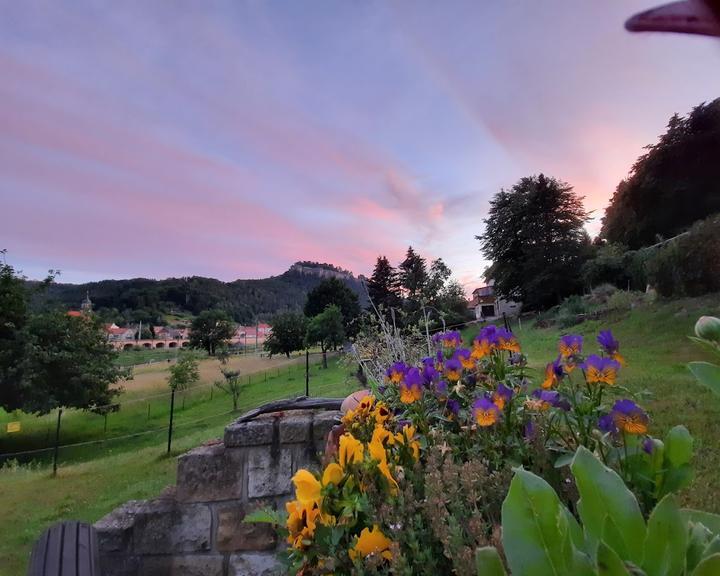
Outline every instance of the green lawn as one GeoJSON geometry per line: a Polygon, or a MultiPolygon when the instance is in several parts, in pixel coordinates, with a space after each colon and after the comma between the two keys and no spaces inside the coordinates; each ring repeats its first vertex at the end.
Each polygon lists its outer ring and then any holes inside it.
{"type": "MultiPolygon", "coordinates": [[[[204,387],[188,397],[183,411],[180,396],[175,400],[181,408],[176,412],[172,454],[166,455],[167,431],[167,403],[165,398],[155,406],[151,404],[151,419],[147,420],[146,403],[132,415],[131,411],[110,415],[108,436],[137,431],[140,421],[146,430],[158,429],[159,431],[131,438],[60,450],[60,466],[57,478],[52,478],[49,466],[49,455],[43,455],[36,463],[17,466],[7,463],[0,473],[0,576],[24,576],[27,560],[32,544],[46,526],[62,519],[96,520],[126,500],[147,498],[158,494],[163,487],[174,484],[176,456],[210,439],[222,436],[223,429],[233,419],[231,399],[216,389],[210,401],[210,387],[204,387]]],[[[304,366],[293,366],[291,371],[281,370],[280,376],[260,375],[245,386],[241,398],[241,412],[268,401],[305,394],[304,366]]],[[[312,365],[310,391],[312,396],[342,397],[357,388],[351,369],[335,359],[331,359],[327,370],[322,370],[316,362],[312,365]]],[[[63,441],[77,440],[103,432],[103,417],[92,416],[96,421],[87,420],[83,427],[79,420],[75,426],[68,425],[68,435],[63,441]]]]}
{"type": "MultiPolygon", "coordinates": [[[[620,342],[622,353],[628,364],[620,373],[619,383],[634,392],[649,391],[651,396],[640,401],[651,416],[650,433],[661,438],[667,430],[677,424],[685,424],[694,436],[696,452],[695,462],[696,480],[683,496],[686,505],[720,513],[720,399],[696,383],[686,366],[689,361],[703,359],[712,361],[712,357],[687,338],[692,335],[695,321],[701,315],[720,315],[720,294],[707,297],[646,304],[624,314],[616,313],[602,320],[589,321],[562,331],[558,329],[534,329],[528,321],[520,329],[515,321],[512,327],[529,359],[531,367],[543,370],[546,363],[557,357],[557,342],[560,335],[566,333],[578,333],[584,336],[586,354],[599,349],[595,339],[599,330],[609,327],[620,342]]],[[[474,328],[465,334],[466,338],[472,338],[478,329],[474,328]]]]}

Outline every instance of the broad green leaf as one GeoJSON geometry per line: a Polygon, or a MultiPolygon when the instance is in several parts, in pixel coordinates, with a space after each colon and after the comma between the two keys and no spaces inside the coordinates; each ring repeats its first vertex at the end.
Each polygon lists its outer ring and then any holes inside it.
{"type": "Polygon", "coordinates": [[[556,459],[554,463],[554,468],[561,468],[570,465],[574,457],[574,454],[563,454],[556,459]]]}
{"type": "Polygon", "coordinates": [[[610,516],[606,516],[603,528],[602,537],[602,542],[612,549],[620,558],[629,558],[631,554],[624,539],[617,526],[610,516]]]}
{"type": "Polygon", "coordinates": [[[284,513],[278,511],[267,509],[260,509],[245,515],[242,521],[244,523],[258,523],[283,524],[286,516],[284,513]]]}
{"type": "Polygon", "coordinates": [[[712,534],[703,524],[699,523],[690,522],[688,529],[688,541],[686,555],[686,570],[690,573],[705,555],[705,552],[712,538],[712,534]]]}
{"type": "Polygon", "coordinates": [[[685,508],[680,511],[683,518],[686,522],[690,521],[703,524],[706,527],[715,535],[720,535],[720,515],[708,512],[685,508]]]}
{"type": "Polygon", "coordinates": [[[575,458],[571,467],[580,495],[578,506],[591,549],[595,551],[602,537],[606,516],[610,517],[625,545],[626,557],[621,556],[622,560],[640,564],[642,560],[642,553],[646,529],[642,514],[636,499],[619,476],[612,470],[603,465],[591,452],[581,446],[576,453],[575,458]]]}
{"type": "Polygon", "coordinates": [[[714,554],[702,560],[692,573],[692,576],[718,576],[720,573],[720,553],[718,554],[714,554]]]}
{"type": "Polygon", "coordinates": [[[597,556],[598,576],[630,576],[630,574],[625,566],[623,562],[615,551],[603,542],[601,542],[598,548],[597,556]]]}
{"type": "Polygon", "coordinates": [[[680,510],[673,495],[667,495],[655,506],[648,519],[647,532],[644,549],[644,558],[642,566],[648,576],[679,576],[685,568],[685,557],[688,537],[687,524],[681,517],[680,510]]]}
{"type": "Polygon", "coordinates": [[[517,469],[502,507],[502,540],[511,573],[515,576],[552,576],[572,573],[572,557],[568,558],[568,549],[567,544],[570,538],[567,518],[558,497],[550,485],[541,478],[525,470],[517,469]]]}
{"type": "Polygon", "coordinates": [[[667,494],[679,492],[682,489],[689,485],[694,477],[694,470],[691,465],[685,464],[677,468],[668,468],[664,475],[661,489],[658,495],[659,499],[667,494]]]}
{"type": "Polygon", "coordinates": [[[703,549],[702,558],[705,558],[715,554],[720,554],[720,536],[715,536],[708,544],[704,550],[703,549]]]}
{"type": "Polygon", "coordinates": [[[708,362],[697,361],[688,363],[688,367],[698,382],[720,397],[720,366],[715,365],[708,362]]]}
{"type": "Polygon", "coordinates": [[[672,428],[667,434],[664,441],[665,445],[665,459],[674,467],[680,467],[691,462],[693,454],[693,439],[686,427],[679,425],[672,428]]]}
{"type": "Polygon", "coordinates": [[[577,549],[585,549],[585,544],[583,531],[579,523],[567,508],[563,507],[568,523],[568,526],[572,542],[577,549]]]}
{"type": "Polygon", "coordinates": [[[506,572],[496,548],[491,546],[479,548],[476,551],[476,570],[478,576],[506,576],[506,572]]]}

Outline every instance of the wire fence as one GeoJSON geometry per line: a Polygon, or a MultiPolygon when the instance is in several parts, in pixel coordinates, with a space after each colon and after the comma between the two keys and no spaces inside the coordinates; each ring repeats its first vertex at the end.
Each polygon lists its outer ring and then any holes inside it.
{"type": "Polygon", "coordinates": [[[328,352],[329,369],[322,369],[322,353],[307,354],[306,362],[289,364],[241,376],[238,410],[234,411],[232,397],[213,383],[206,382],[175,392],[174,399],[171,391],[124,399],[91,412],[78,410],[57,410],[42,416],[0,414],[0,466],[9,461],[22,463],[33,462],[41,465],[87,461],[109,453],[162,445],[169,435],[172,414],[172,437],[176,438],[201,430],[219,427],[227,423],[232,416],[270,401],[305,395],[318,396],[328,395],[343,396],[355,387],[350,384],[348,370],[342,367],[338,358],[328,352]]]}

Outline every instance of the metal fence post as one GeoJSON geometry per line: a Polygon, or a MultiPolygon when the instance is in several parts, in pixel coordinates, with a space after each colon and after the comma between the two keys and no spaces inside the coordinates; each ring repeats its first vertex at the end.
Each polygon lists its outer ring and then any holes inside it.
{"type": "Polygon", "coordinates": [[[306,357],[305,378],[305,395],[309,397],[309,352],[310,351],[306,350],[306,357]]]}
{"type": "Polygon", "coordinates": [[[58,408],[58,412],[56,432],[54,451],[53,460],[53,476],[56,476],[57,472],[58,458],[59,447],[60,429],[61,424],[62,408],[58,408]]]}
{"type": "Polygon", "coordinates": [[[171,394],[170,418],[169,423],[168,436],[168,440],[167,453],[169,454],[171,450],[172,433],[173,421],[174,407],[175,389],[172,389],[171,394]]]}

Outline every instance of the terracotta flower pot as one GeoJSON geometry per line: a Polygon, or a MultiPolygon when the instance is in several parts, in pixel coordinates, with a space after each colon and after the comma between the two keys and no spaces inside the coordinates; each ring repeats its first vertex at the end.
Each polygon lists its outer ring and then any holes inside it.
{"type": "MultiPolygon", "coordinates": [[[[339,445],[339,439],[344,434],[345,430],[343,423],[333,427],[330,432],[327,439],[324,454],[324,459],[325,463],[331,460],[337,453],[339,445]]],[[[345,398],[341,406],[341,412],[343,415],[356,408],[364,397],[370,394],[370,390],[361,390],[351,394],[345,398]]]]}

